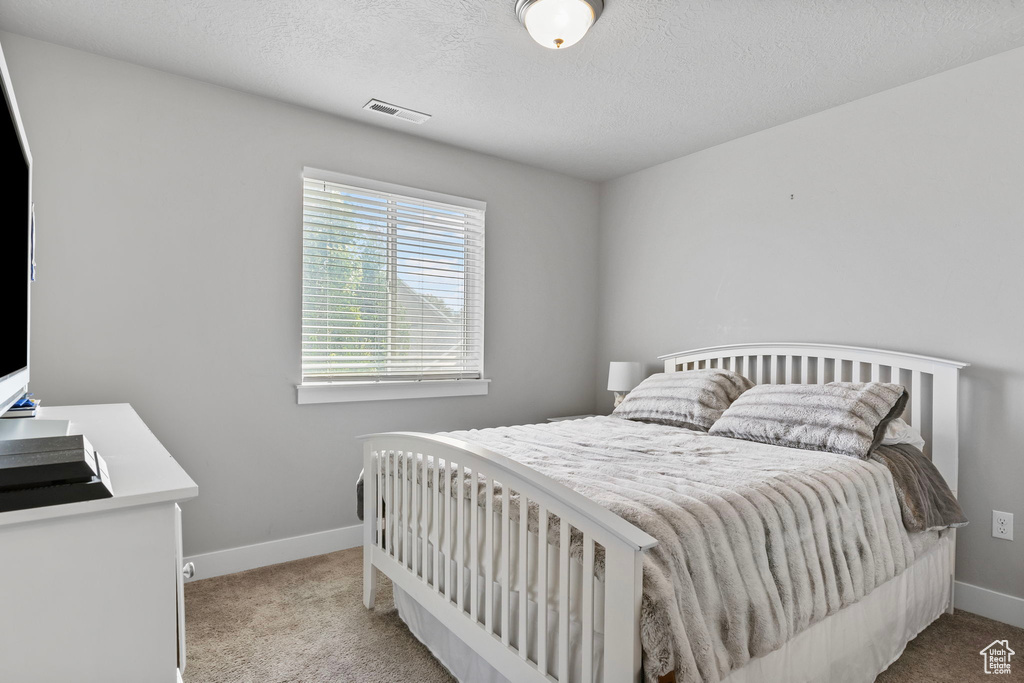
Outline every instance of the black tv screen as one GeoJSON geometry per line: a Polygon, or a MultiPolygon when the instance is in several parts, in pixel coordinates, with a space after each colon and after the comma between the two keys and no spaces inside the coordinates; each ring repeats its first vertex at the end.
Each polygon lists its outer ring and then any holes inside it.
{"type": "Polygon", "coordinates": [[[22,147],[8,94],[4,92],[4,100],[0,117],[0,178],[4,179],[0,191],[0,297],[3,301],[2,308],[3,332],[0,336],[0,379],[28,366],[29,287],[30,193],[30,168],[22,147]]]}

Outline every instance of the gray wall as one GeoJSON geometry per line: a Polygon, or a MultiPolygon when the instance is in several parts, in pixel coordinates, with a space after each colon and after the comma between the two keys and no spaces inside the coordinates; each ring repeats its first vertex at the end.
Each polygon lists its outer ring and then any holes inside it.
{"type": "Polygon", "coordinates": [[[129,401],[199,485],[200,497],[184,508],[185,553],[189,555],[356,524],[353,484],[362,462],[355,435],[382,430],[446,430],[533,421],[592,410],[595,385],[597,186],[552,173],[6,33],[1,38],[35,158],[39,278],[33,290],[32,390],[49,405],[129,401]],[[487,397],[296,406],[294,385],[299,381],[301,169],[306,165],[488,201],[485,362],[492,385],[487,397]]]}
{"type": "Polygon", "coordinates": [[[592,239],[599,212],[597,186],[539,170],[5,33],[2,37],[36,159],[40,278],[33,291],[33,390],[49,404],[130,401],[200,485],[202,495],[184,510],[187,555],[354,524],[351,482],[360,467],[355,434],[390,429],[440,430],[523,422],[611,407],[599,370],[607,360],[652,360],[658,354],[698,346],[749,341],[804,340],[879,346],[971,361],[965,376],[960,495],[973,524],[960,534],[958,577],[968,582],[1024,597],[1024,545],[990,538],[992,508],[1024,515],[1024,372],[1020,358],[1024,195],[1023,50],[1013,51],[607,183],[600,190],[600,252],[592,239]],[[292,386],[299,380],[300,168],[309,165],[488,201],[487,364],[493,387],[487,397],[297,407],[292,386]]]}
{"type": "MultiPolygon", "coordinates": [[[[660,354],[715,344],[766,341],[815,341],[898,349],[971,362],[962,382],[960,497],[972,524],[958,535],[958,580],[1024,597],[1024,528],[1013,543],[991,538],[991,509],[1013,512],[1024,523],[1024,267],[1024,80],[1024,49],[1018,49],[612,181],[602,186],[600,252],[600,360],[651,360],[660,354]]],[[[607,405],[607,393],[597,388],[598,404],[607,405]]]]}

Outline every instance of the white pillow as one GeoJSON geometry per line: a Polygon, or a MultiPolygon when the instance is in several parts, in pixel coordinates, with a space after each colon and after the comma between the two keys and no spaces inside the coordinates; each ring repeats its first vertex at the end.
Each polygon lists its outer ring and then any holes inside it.
{"type": "Polygon", "coordinates": [[[923,451],[925,442],[919,430],[907,423],[901,418],[893,419],[888,425],[881,444],[886,445],[909,444],[923,451]]]}

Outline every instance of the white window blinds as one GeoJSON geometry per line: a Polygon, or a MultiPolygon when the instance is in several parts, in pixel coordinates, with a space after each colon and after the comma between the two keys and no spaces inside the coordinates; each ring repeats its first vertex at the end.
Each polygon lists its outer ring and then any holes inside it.
{"type": "Polygon", "coordinates": [[[303,215],[302,382],[381,381],[482,378],[483,358],[484,206],[481,202],[306,169],[304,176],[303,215]]]}

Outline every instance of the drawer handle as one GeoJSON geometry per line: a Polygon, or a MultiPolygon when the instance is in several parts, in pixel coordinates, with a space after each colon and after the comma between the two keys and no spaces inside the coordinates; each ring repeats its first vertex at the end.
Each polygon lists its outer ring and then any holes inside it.
{"type": "Polygon", "coordinates": [[[193,562],[189,562],[182,567],[182,576],[186,579],[190,579],[194,577],[195,573],[195,567],[193,562]]]}

